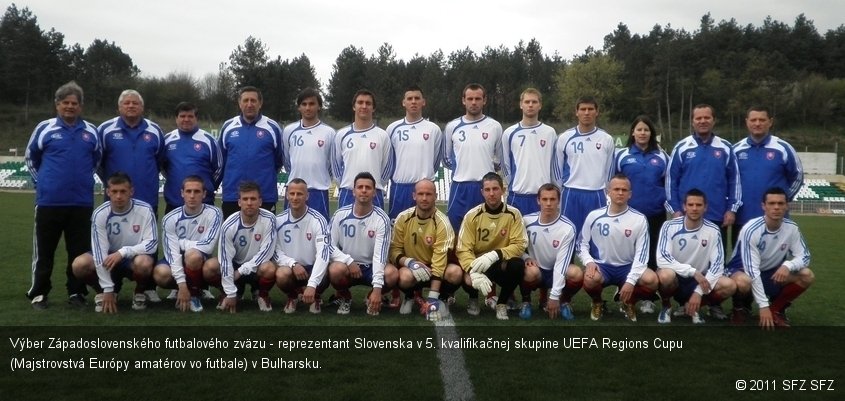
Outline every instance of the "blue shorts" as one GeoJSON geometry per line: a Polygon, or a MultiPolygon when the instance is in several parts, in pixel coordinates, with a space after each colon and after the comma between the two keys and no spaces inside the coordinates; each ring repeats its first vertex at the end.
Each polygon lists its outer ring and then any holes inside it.
{"type": "Polygon", "coordinates": [[[765,293],[770,301],[775,299],[781,292],[783,287],[772,280],[772,276],[776,273],[780,266],[779,267],[768,270],[760,272],[760,277],[762,281],[765,293]]]}
{"type": "Polygon", "coordinates": [[[416,206],[413,197],[416,183],[405,184],[392,182],[390,186],[389,191],[389,217],[393,220],[395,220],[399,213],[411,207],[416,206]]]}
{"type": "Polygon", "coordinates": [[[523,216],[540,211],[540,207],[538,203],[536,194],[518,194],[513,192],[509,192],[507,198],[507,203],[520,211],[523,216]]]}
{"type": "MultiPolygon", "coordinates": [[[[326,220],[330,220],[329,207],[329,195],[328,190],[310,189],[309,187],[308,191],[309,195],[308,196],[307,206],[323,215],[326,220]]],[[[285,198],[284,205],[285,210],[289,209],[289,202],[285,198]]]]}
{"type": "Polygon", "coordinates": [[[539,268],[541,275],[541,287],[549,289],[553,287],[554,277],[554,271],[550,269],[539,268]]]}
{"type": "Polygon", "coordinates": [[[625,283],[629,274],[631,269],[631,265],[616,266],[605,264],[597,263],[600,271],[603,277],[603,288],[613,285],[621,288],[625,283]]]}
{"type": "Polygon", "coordinates": [[[447,215],[454,231],[458,233],[465,215],[469,210],[478,205],[485,202],[482,193],[482,182],[478,181],[457,182],[453,181],[451,185],[447,209],[447,215]]]}
{"type": "MultiPolygon", "coordinates": [[[[339,193],[338,202],[338,208],[353,204],[355,200],[354,194],[352,189],[341,188],[339,193]]],[[[376,188],[376,192],[373,198],[374,205],[384,210],[384,198],[382,190],[376,188]]]]}
{"type": "Polygon", "coordinates": [[[685,304],[689,299],[698,285],[697,279],[696,281],[694,277],[683,277],[676,275],[678,282],[678,288],[673,297],[679,304],[685,304]]]}
{"type": "Polygon", "coordinates": [[[361,270],[362,274],[361,278],[357,279],[350,279],[350,286],[355,285],[363,285],[372,286],[373,274],[372,265],[368,264],[363,264],[359,263],[358,265],[361,270]]]}
{"type": "Polygon", "coordinates": [[[580,233],[587,216],[593,210],[606,206],[606,196],[604,190],[584,190],[564,187],[561,198],[561,208],[562,214],[572,222],[576,229],[576,233],[580,233]]]}
{"type": "MultiPolygon", "coordinates": [[[[167,260],[167,259],[163,257],[159,259],[155,265],[165,265],[170,266],[170,264],[167,260]]],[[[199,252],[203,255],[203,259],[206,260],[210,257],[210,255],[204,252],[200,251],[199,252]]],[[[182,257],[184,257],[184,253],[182,253],[182,257]]]]}

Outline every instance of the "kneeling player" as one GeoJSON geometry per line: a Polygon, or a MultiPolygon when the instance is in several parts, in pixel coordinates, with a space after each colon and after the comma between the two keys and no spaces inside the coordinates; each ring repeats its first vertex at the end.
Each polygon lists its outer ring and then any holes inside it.
{"type": "Polygon", "coordinates": [[[642,214],[627,206],[631,195],[630,181],[624,175],[618,174],[611,179],[606,188],[611,201],[608,206],[589,212],[580,235],[579,257],[585,265],[584,291],[592,298],[591,320],[600,320],[605,307],[601,297],[603,288],[612,285],[619,287],[619,298],[623,304],[626,318],[633,322],[637,321],[634,306],[637,300],[649,299],[659,285],[656,274],[647,268],[649,239],[647,220],[642,214]]]}
{"type": "Polygon", "coordinates": [[[289,297],[283,312],[294,313],[301,296],[302,301],[310,305],[310,312],[316,314],[321,312],[321,294],[328,286],[327,268],[332,247],[327,243],[327,223],[320,212],[308,206],[309,190],[305,181],[296,177],[287,184],[286,195],[288,209],[276,217],[277,239],[275,261],[278,266],[276,273],[276,285],[289,297]]]}
{"type": "Polygon", "coordinates": [[[389,243],[392,231],[389,217],[382,209],[374,205],[373,200],[376,193],[375,179],[368,171],[357,174],[354,180],[354,202],[337,210],[333,215],[330,225],[330,235],[333,251],[332,262],[329,266],[329,277],[340,298],[337,314],[350,314],[352,300],[348,289],[353,285],[368,285],[374,287],[367,300],[367,314],[378,315],[381,307],[383,289],[390,289],[395,286],[398,278],[397,269],[388,262],[389,243]]]}
{"type": "Polygon", "coordinates": [[[203,203],[206,194],[203,178],[192,174],[183,180],[181,192],[184,205],[173,210],[164,217],[162,224],[162,233],[164,248],[164,257],[154,269],[153,277],[157,285],[163,288],[177,288],[176,307],[182,311],[190,310],[194,312],[202,312],[201,290],[206,284],[205,277],[214,275],[215,271],[220,270],[216,257],[210,257],[218,241],[222,219],[222,212],[214,206],[203,203]]]}
{"type": "MultiPolygon", "coordinates": [[[[275,283],[276,267],[272,260],[274,254],[276,233],[275,226],[276,216],[271,212],[261,208],[262,200],[258,184],[251,181],[240,183],[238,204],[240,211],[230,216],[223,222],[218,249],[218,258],[220,266],[220,283],[225,294],[217,308],[235,313],[238,299],[243,295],[245,284],[249,283],[258,288],[257,305],[262,312],[273,311],[269,293],[275,283]]],[[[211,279],[212,284],[217,279],[211,279]]]]}
{"type": "MultiPolygon", "coordinates": [[[[521,213],[517,209],[510,207],[502,201],[503,187],[503,180],[497,173],[489,172],[482,179],[482,194],[485,202],[468,211],[464,217],[459,233],[458,247],[456,253],[462,267],[465,271],[464,279],[466,284],[478,290],[483,295],[490,294],[493,281],[502,287],[495,306],[497,320],[507,320],[507,302],[524,278],[525,264],[521,257],[526,250],[527,238],[521,213]]],[[[472,315],[477,315],[479,311],[477,298],[469,298],[467,312],[472,315]]]]}
{"type": "Polygon", "coordinates": [[[673,296],[679,304],[684,305],[684,313],[692,317],[692,322],[697,324],[704,323],[698,312],[701,305],[717,305],[736,291],[736,284],[724,275],[724,258],[721,234],[719,227],[703,218],[707,206],[705,193],[697,189],[692,189],[686,193],[683,206],[684,215],[665,222],[661,228],[657,251],[659,290],[662,299],[663,307],[658,317],[658,323],[666,324],[671,322],[671,300],[673,296]]]}
{"type": "Polygon", "coordinates": [[[523,303],[519,316],[527,320],[532,314],[530,293],[533,289],[540,288],[540,307],[545,309],[553,320],[559,314],[565,320],[573,320],[574,316],[569,303],[581,287],[583,282],[583,273],[579,267],[571,263],[575,242],[575,229],[573,224],[560,213],[560,190],[553,184],[548,183],[541,186],[537,194],[537,202],[541,211],[527,215],[523,219],[529,239],[524,278],[521,288],[523,303]],[[551,289],[550,296],[547,289],[551,289]]]}
{"type": "Polygon", "coordinates": [[[123,277],[136,281],[136,285],[132,308],[136,310],[142,310],[146,308],[147,299],[144,293],[151,275],[158,242],[155,215],[149,204],[132,198],[133,187],[129,176],[121,172],[116,172],[107,180],[107,191],[109,199],[94,211],[92,217],[92,252],[83,254],[74,259],[72,267],[75,276],[92,286],[97,293],[95,297],[95,312],[117,313],[116,294],[119,290],[123,277]]]}
{"type": "Polygon", "coordinates": [[[751,292],[759,308],[759,323],[762,328],[786,327],[790,325],[785,316],[785,309],[814,282],[814,273],[808,268],[810,261],[810,253],[796,223],[784,217],[788,209],[786,192],[774,186],[765,192],[762,205],[764,216],[751,220],[744,225],[740,232],[736,248],[727,269],[730,276],[736,283],[737,289],[734,299],[733,321],[741,324],[749,315],[750,298],[751,292]]]}
{"type": "Polygon", "coordinates": [[[447,254],[453,247],[455,237],[447,216],[436,208],[435,202],[437,197],[436,188],[430,179],[423,179],[415,184],[413,196],[415,206],[400,212],[396,219],[388,257],[399,267],[399,286],[405,293],[405,299],[400,309],[400,314],[410,314],[415,303],[419,305],[422,313],[430,320],[438,320],[446,314],[446,305],[439,300],[442,280],[456,287],[461,284],[463,272],[458,264],[447,263],[447,254]],[[420,294],[422,288],[427,285],[431,286],[427,299],[423,300],[420,294]]]}

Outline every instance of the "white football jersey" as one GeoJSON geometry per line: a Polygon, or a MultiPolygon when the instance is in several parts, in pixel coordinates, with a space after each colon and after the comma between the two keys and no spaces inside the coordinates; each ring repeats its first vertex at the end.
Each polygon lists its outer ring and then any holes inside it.
{"type": "Polygon", "coordinates": [[[331,149],[334,142],[336,133],[334,129],[322,122],[309,127],[302,126],[302,120],[285,126],[282,135],[285,156],[284,161],[285,169],[288,173],[288,182],[293,179],[298,178],[306,181],[310,189],[329,190],[332,181],[331,170],[332,153],[331,149]]]}
{"type": "Polygon", "coordinates": [[[740,231],[738,240],[731,263],[733,265],[735,258],[739,258],[745,271],[752,280],[752,288],[755,299],[759,307],[768,307],[769,303],[759,273],[785,266],[792,272],[796,272],[808,266],[810,262],[810,252],[796,223],[789,219],[784,218],[779,229],[775,231],[769,231],[765,223],[765,217],[759,217],[749,221],[740,231]]]}
{"type": "Polygon", "coordinates": [[[319,285],[325,275],[331,254],[331,247],[328,243],[328,224],[320,213],[308,207],[306,213],[297,219],[293,219],[290,208],[277,216],[276,221],[277,234],[275,256],[276,263],[281,266],[292,266],[297,262],[303,265],[311,265],[312,269],[308,285],[315,288],[319,285]]]}
{"type": "Polygon", "coordinates": [[[350,125],[339,130],[335,138],[333,150],[332,168],[340,188],[353,189],[355,176],[362,172],[369,172],[376,178],[376,188],[384,191],[393,171],[394,163],[390,140],[385,131],[374,125],[364,131],[357,131],[350,125]]]}
{"type": "Polygon", "coordinates": [[[465,121],[463,116],[448,123],[444,131],[444,164],[452,170],[453,175],[452,179],[459,182],[474,181],[481,181],[484,175],[489,172],[498,170],[501,157],[501,146],[502,128],[500,123],[488,116],[475,121],[465,121]]]}
{"type": "Polygon", "coordinates": [[[609,214],[609,206],[594,210],[588,214],[580,234],[578,254],[584,265],[593,262],[617,267],[630,265],[631,269],[626,281],[634,286],[646,268],[649,256],[649,239],[647,219],[641,213],[628,207],[624,212],[614,215],[609,214]]]}
{"type": "Polygon", "coordinates": [[[130,199],[128,210],[120,214],[111,210],[111,201],[106,201],[93,212],[92,219],[92,254],[100,285],[105,292],[112,292],[114,285],[109,271],[103,265],[104,259],[113,252],[119,252],[124,259],[131,258],[140,254],[155,254],[158,246],[157,226],[154,212],[148,203],[135,199],[130,199]]]}
{"type": "MultiPolygon", "coordinates": [[[[705,276],[710,285],[711,289],[715,287],[717,281],[724,273],[724,253],[721,235],[719,227],[709,221],[702,219],[700,227],[688,230],[685,226],[686,217],[682,216],[665,222],[662,226],[658,243],[656,259],[659,268],[669,268],[675,271],[679,276],[687,278],[692,277],[697,271],[705,276]]],[[[705,294],[699,285],[694,291],[701,295],[705,294]]]]}
{"type": "Polygon", "coordinates": [[[382,288],[384,281],[384,269],[388,261],[389,246],[392,233],[392,225],[389,217],[383,210],[375,206],[371,212],[364,216],[355,216],[353,212],[354,203],[337,210],[331,219],[330,228],[330,237],[334,253],[332,258],[347,263],[355,262],[372,266],[373,275],[372,284],[374,288],[382,288]]]}
{"type": "Polygon", "coordinates": [[[553,286],[549,295],[550,299],[558,300],[565,285],[566,273],[570,265],[576,242],[576,234],[574,225],[562,214],[553,222],[545,224],[540,223],[540,213],[533,213],[523,217],[523,221],[528,235],[528,243],[527,252],[529,257],[535,260],[540,267],[545,270],[553,269],[553,286]]]}
{"type": "Polygon", "coordinates": [[[536,194],[541,185],[552,182],[554,148],[557,138],[557,134],[553,128],[543,123],[528,127],[524,127],[519,123],[506,129],[502,138],[502,154],[505,159],[502,164],[502,168],[509,192],[521,194],[536,194]]]}
{"type": "Polygon", "coordinates": [[[238,265],[238,271],[243,275],[255,273],[260,265],[272,259],[275,249],[275,237],[276,233],[275,226],[276,216],[264,209],[259,209],[258,220],[251,226],[246,226],[242,223],[240,213],[234,213],[225,220],[222,227],[218,249],[222,285],[227,297],[235,297],[237,289],[234,283],[234,274],[235,266],[238,265]]]}
{"type": "Polygon", "coordinates": [[[559,135],[555,147],[554,171],[556,182],[561,188],[565,187],[586,190],[600,190],[605,188],[613,173],[613,164],[615,145],[612,137],[605,131],[597,127],[589,132],[580,132],[576,126],[559,135]]]}
{"type": "Polygon", "coordinates": [[[415,122],[409,122],[405,119],[399,120],[389,125],[386,131],[390,137],[395,163],[395,167],[392,177],[393,182],[406,184],[415,183],[424,178],[436,180],[442,157],[443,145],[443,135],[438,125],[428,120],[422,118],[415,122]]]}
{"type": "Polygon", "coordinates": [[[195,215],[186,215],[183,207],[179,207],[173,210],[165,216],[162,222],[162,232],[164,255],[171,268],[172,276],[177,283],[185,282],[183,259],[184,252],[194,248],[207,255],[212,255],[219,238],[223,217],[221,210],[213,205],[202,204],[200,212],[195,215]]]}

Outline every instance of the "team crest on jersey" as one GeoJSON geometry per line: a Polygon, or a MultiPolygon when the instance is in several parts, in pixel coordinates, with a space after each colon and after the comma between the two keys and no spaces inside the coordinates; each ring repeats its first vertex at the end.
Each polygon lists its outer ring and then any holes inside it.
{"type": "Polygon", "coordinates": [[[431,236],[426,236],[425,239],[426,244],[428,245],[432,245],[433,243],[433,237],[431,236]]]}
{"type": "Polygon", "coordinates": [[[260,233],[256,233],[255,235],[254,233],[254,237],[255,241],[261,241],[262,235],[260,233]]]}
{"type": "Polygon", "coordinates": [[[560,245],[560,241],[558,240],[553,240],[552,243],[553,247],[556,248],[560,245]]]}
{"type": "Polygon", "coordinates": [[[428,133],[424,133],[423,135],[423,139],[427,141],[429,139],[429,135],[428,133]]]}
{"type": "Polygon", "coordinates": [[[630,237],[632,233],[632,230],[630,229],[626,229],[625,228],[624,233],[626,237],[630,237]]]}
{"type": "Polygon", "coordinates": [[[708,243],[707,239],[702,239],[701,242],[702,247],[706,247],[708,243]]]}
{"type": "Polygon", "coordinates": [[[324,140],[319,140],[317,141],[318,147],[323,147],[324,143],[325,143],[324,140]]]}
{"type": "Polygon", "coordinates": [[[651,159],[650,163],[653,165],[658,165],[658,160],[656,159],[651,159]]]}
{"type": "Polygon", "coordinates": [[[202,147],[201,144],[197,143],[196,142],[193,146],[194,150],[196,151],[200,151],[202,147]]]}
{"type": "Polygon", "coordinates": [[[482,137],[485,141],[488,137],[488,133],[484,132],[482,133],[482,137]]]}
{"type": "Polygon", "coordinates": [[[309,242],[312,238],[312,233],[308,232],[306,234],[306,238],[309,242]]]}
{"type": "MultiPolygon", "coordinates": [[[[88,141],[90,138],[91,137],[90,134],[86,133],[82,133],[84,134],[82,136],[83,140],[88,141]]],[[[61,139],[61,136],[58,138],[61,139]]]]}
{"type": "Polygon", "coordinates": [[[774,158],[774,152],[770,151],[766,153],[766,156],[767,160],[773,160],[774,158]]]}
{"type": "Polygon", "coordinates": [[[546,141],[541,139],[540,142],[541,147],[545,147],[546,141]]]}
{"type": "Polygon", "coordinates": [[[713,154],[714,154],[714,157],[719,158],[723,157],[722,156],[722,151],[720,150],[715,150],[713,154]]]}
{"type": "Polygon", "coordinates": [[[505,236],[507,235],[507,231],[506,229],[502,229],[499,234],[501,235],[499,236],[505,236]]]}
{"type": "Polygon", "coordinates": [[[132,226],[133,232],[138,233],[140,230],[140,225],[134,225],[132,226]]]}
{"type": "Polygon", "coordinates": [[[197,228],[197,232],[201,234],[205,231],[205,227],[202,225],[201,225],[197,228]]]}
{"type": "Polygon", "coordinates": [[[124,139],[123,134],[119,132],[115,132],[112,137],[116,140],[120,140],[124,139]]]}
{"type": "Polygon", "coordinates": [[[148,134],[144,134],[144,137],[143,137],[146,142],[150,142],[152,138],[151,139],[151,135],[147,133],[148,134]]]}
{"type": "Polygon", "coordinates": [[[375,149],[376,147],[376,143],[374,142],[370,142],[369,145],[370,149],[375,149]]]}
{"type": "Polygon", "coordinates": [[[598,142],[596,144],[596,149],[600,150],[602,146],[602,144],[598,142]]]}
{"type": "Polygon", "coordinates": [[[375,234],[375,230],[368,230],[368,235],[370,238],[374,238],[375,234]]]}
{"type": "Polygon", "coordinates": [[[787,244],[785,243],[783,244],[781,244],[780,249],[781,251],[785,251],[787,248],[787,244]]]}
{"type": "Polygon", "coordinates": [[[264,130],[257,130],[256,135],[259,138],[263,138],[265,134],[264,130]]]}

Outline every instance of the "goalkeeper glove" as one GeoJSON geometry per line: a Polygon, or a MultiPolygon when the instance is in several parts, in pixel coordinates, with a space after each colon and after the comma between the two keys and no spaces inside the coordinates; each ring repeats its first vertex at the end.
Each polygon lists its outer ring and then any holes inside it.
{"type": "Polygon", "coordinates": [[[487,271],[493,263],[499,260],[498,254],[494,251],[490,251],[476,258],[471,264],[471,268],[470,272],[475,273],[483,273],[487,271]]]}
{"type": "Polygon", "coordinates": [[[470,277],[472,282],[472,287],[478,290],[481,294],[481,295],[486,297],[488,293],[492,292],[492,284],[488,277],[481,273],[470,273],[470,277]]]}
{"type": "Polygon", "coordinates": [[[419,282],[424,282],[429,280],[431,276],[431,272],[429,267],[422,263],[412,258],[408,258],[411,260],[407,261],[406,265],[411,271],[415,279],[419,282]]]}

